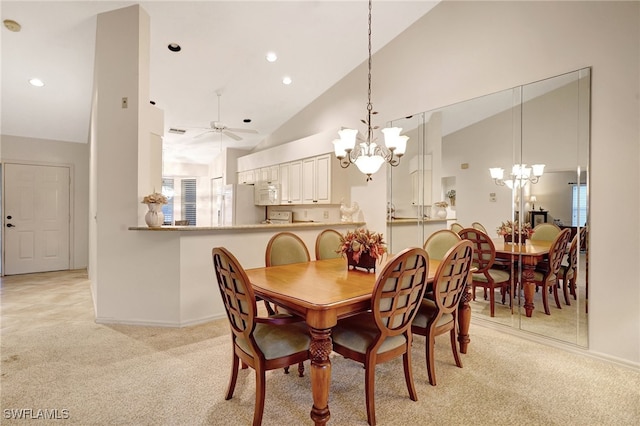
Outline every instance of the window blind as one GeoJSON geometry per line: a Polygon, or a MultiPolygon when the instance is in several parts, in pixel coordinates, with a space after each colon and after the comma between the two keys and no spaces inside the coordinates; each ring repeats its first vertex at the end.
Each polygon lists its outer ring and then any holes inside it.
{"type": "Polygon", "coordinates": [[[587,188],[586,184],[577,184],[573,185],[572,192],[573,192],[572,199],[572,226],[584,226],[586,222],[587,208],[587,188]]]}
{"type": "Polygon", "coordinates": [[[196,179],[181,179],[181,189],[182,201],[181,205],[182,213],[182,220],[189,220],[189,225],[194,226],[196,225],[197,200],[196,185],[196,179]]]}

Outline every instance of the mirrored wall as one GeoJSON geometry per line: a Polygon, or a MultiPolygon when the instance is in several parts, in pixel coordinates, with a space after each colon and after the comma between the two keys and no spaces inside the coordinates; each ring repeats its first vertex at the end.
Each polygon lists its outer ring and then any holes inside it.
{"type": "Polygon", "coordinates": [[[458,223],[469,228],[474,221],[484,225],[490,237],[499,239],[496,228],[508,220],[518,220],[536,225],[543,222],[552,223],[575,234],[586,236],[580,243],[576,274],[576,291],[569,295],[568,305],[560,291],[560,310],[556,307],[554,297],[550,297],[550,316],[543,312],[540,289],[533,296],[535,308],[530,318],[525,315],[523,293],[520,284],[522,273],[522,261],[515,262],[511,274],[513,282],[513,304],[507,296],[504,305],[497,294],[494,316],[490,316],[489,301],[485,300],[482,288],[477,289],[476,300],[471,302],[472,318],[522,330],[580,346],[587,347],[588,232],[588,185],[590,125],[590,68],[579,70],[430,111],[423,112],[392,121],[392,126],[401,127],[410,140],[400,165],[388,170],[387,234],[391,251],[398,252],[404,247],[421,246],[432,233],[458,223]],[[522,181],[522,186],[508,182],[513,166],[519,164],[545,164],[544,173],[537,179],[522,181]],[[503,181],[496,181],[490,177],[489,168],[503,168],[505,175],[503,181]],[[445,217],[437,205],[447,203],[445,217]]]}

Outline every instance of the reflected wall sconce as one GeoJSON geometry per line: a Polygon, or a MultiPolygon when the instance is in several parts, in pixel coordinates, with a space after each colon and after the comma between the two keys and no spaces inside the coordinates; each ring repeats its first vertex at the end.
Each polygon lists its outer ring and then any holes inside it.
{"type": "Polygon", "coordinates": [[[545,164],[536,164],[529,167],[525,164],[517,164],[513,166],[509,179],[504,179],[504,168],[491,168],[489,169],[491,177],[496,185],[501,186],[505,186],[505,185],[511,189],[522,187],[528,183],[537,184],[544,171],[545,164]]]}
{"type": "Polygon", "coordinates": [[[367,114],[366,120],[361,120],[367,127],[366,138],[356,145],[358,131],[354,129],[343,129],[338,132],[340,138],[333,141],[335,154],[342,168],[347,168],[351,164],[355,164],[361,172],[367,175],[367,181],[373,180],[371,175],[377,172],[385,161],[395,167],[400,163],[400,159],[405,153],[408,137],[399,135],[402,129],[397,127],[381,129],[384,136],[384,145],[378,145],[372,131],[379,129],[379,126],[372,126],[371,116],[377,114],[373,109],[371,101],[371,70],[372,66],[371,39],[371,20],[372,2],[369,0],[368,29],[368,91],[367,114]]]}

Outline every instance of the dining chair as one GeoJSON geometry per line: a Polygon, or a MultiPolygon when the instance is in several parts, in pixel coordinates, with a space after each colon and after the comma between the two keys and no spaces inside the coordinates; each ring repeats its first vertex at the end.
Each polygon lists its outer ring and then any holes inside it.
{"type": "Polygon", "coordinates": [[[265,397],[265,372],[271,370],[285,367],[309,359],[309,347],[311,339],[305,323],[297,317],[263,318],[256,316],[257,311],[255,294],[243,268],[235,257],[226,249],[222,247],[212,248],[212,257],[216,277],[231,329],[232,351],[232,361],[231,374],[225,400],[231,399],[235,389],[240,361],[245,365],[252,367],[255,371],[256,389],[253,426],[261,425],[263,416],[265,397]]]}
{"type": "MultiPolygon", "coordinates": [[[[273,266],[307,262],[311,261],[309,252],[305,244],[300,237],[290,232],[280,232],[273,235],[268,242],[265,251],[265,267],[273,266]]],[[[266,308],[270,315],[274,315],[276,313],[273,307],[266,301],[264,301],[266,308]]]]}
{"type": "MultiPolygon", "coordinates": [[[[288,264],[309,262],[311,260],[309,252],[303,240],[295,234],[290,232],[280,232],[273,235],[268,242],[265,253],[265,267],[288,264]]],[[[282,307],[272,307],[270,303],[265,300],[264,304],[270,316],[280,315],[284,316],[288,315],[295,316],[282,307]]],[[[301,361],[298,365],[299,376],[302,377],[304,373],[304,366],[301,361]]],[[[288,365],[285,369],[285,373],[289,372],[288,365]]]]}
{"type": "Polygon", "coordinates": [[[574,300],[577,298],[576,288],[578,263],[578,247],[580,239],[580,235],[576,234],[571,241],[567,256],[567,264],[561,264],[558,273],[558,278],[562,283],[563,292],[565,304],[571,305],[570,299],[569,295],[573,296],[574,300]]]}
{"type": "Polygon", "coordinates": [[[454,233],[458,233],[460,230],[464,229],[464,226],[456,222],[450,225],[450,230],[454,232],[454,233]]]}
{"type": "Polygon", "coordinates": [[[412,341],[411,324],[425,292],[429,264],[427,252],[420,248],[408,248],[393,257],[384,267],[377,279],[372,293],[371,311],[340,320],[332,330],[333,350],[347,358],[352,359],[363,364],[365,369],[365,394],[368,424],[376,425],[374,396],[375,366],[393,359],[402,355],[405,381],[411,400],[418,401],[413,379],[411,361],[411,353],[412,341]]]}
{"type": "Polygon", "coordinates": [[[541,288],[542,298],[545,314],[550,315],[550,311],[548,301],[548,294],[550,289],[552,290],[557,308],[561,309],[557,290],[558,288],[557,283],[560,266],[565,255],[567,246],[571,233],[570,229],[563,229],[556,237],[551,245],[548,256],[548,267],[545,271],[535,270],[533,280],[536,286],[541,288]]]}
{"type": "Polygon", "coordinates": [[[338,251],[341,245],[342,234],[336,230],[330,229],[325,229],[316,237],[315,248],[315,252],[316,260],[339,258],[343,255],[338,251]]]}
{"type": "Polygon", "coordinates": [[[487,230],[486,229],[481,223],[477,222],[472,222],[471,227],[478,230],[482,231],[483,233],[488,234],[487,230]]]}
{"type": "Polygon", "coordinates": [[[464,228],[459,234],[462,239],[472,242],[473,246],[473,257],[472,264],[477,270],[472,273],[472,300],[476,300],[476,287],[482,287],[484,290],[484,299],[487,300],[487,289],[489,294],[490,312],[491,317],[495,317],[495,288],[501,289],[502,303],[504,304],[507,290],[511,282],[511,277],[509,272],[503,269],[493,269],[496,256],[495,246],[490,237],[484,232],[476,228],[464,228]]]}
{"type": "Polygon", "coordinates": [[[562,230],[556,225],[552,223],[540,223],[533,228],[533,233],[530,237],[530,241],[531,240],[553,241],[562,230]]]}
{"type": "Polygon", "coordinates": [[[459,302],[468,285],[473,256],[473,244],[465,239],[451,248],[436,270],[433,283],[434,295],[434,300],[424,298],[411,326],[412,333],[426,337],[426,362],[429,380],[433,387],[436,383],[434,349],[436,336],[449,332],[452,351],[457,366],[462,368],[462,362],[459,356],[457,347],[458,321],[458,308],[459,302]]]}
{"type": "Polygon", "coordinates": [[[307,247],[300,237],[290,232],[279,232],[272,236],[267,245],[265,253],[265,266],[271,266],[307,262],[311,260],[307,247]]]}
{"type": "Polygon", "coordinates": [[[461,238],[458,233],[452,230],[443,229],[435,232],[428,237],[423,246],[430,259],[435,260],[442,260],[445,256],[449,249],[459,242],[461,238]]]}

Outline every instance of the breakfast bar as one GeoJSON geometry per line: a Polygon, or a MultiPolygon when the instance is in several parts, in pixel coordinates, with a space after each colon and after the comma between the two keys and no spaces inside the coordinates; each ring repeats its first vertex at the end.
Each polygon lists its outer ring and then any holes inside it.
{"type": "MultiPolygon", "coordinates": [[[[285,224],[262,224],[208,227],[188,226],[166,226],[155,228],[137,226],[128,228],[136,239],[144,240],[145,251],[136,262],[136,269],[148,271],[144,276],[139,276],[135,288],[123,288],[130,294],[120,295],[123,304],[136,302],[136,318],[121,317],[117,322],[145,325],[184,326],[201,323],[226,316],[215,281],[211,257],[211,248],[222,245],[234,254],[245,268],[263,267],[265,263],[265,249],[270,238],[277,232],[288,231],[295,233],[304,241],[313,259],[316,236],[325,229],[334,229],[342,233],[365,226],[365,222],[296,222],[285,224]]],[[[96,322],[113,323],[113,318],[97,316],[96,322]]]]}

